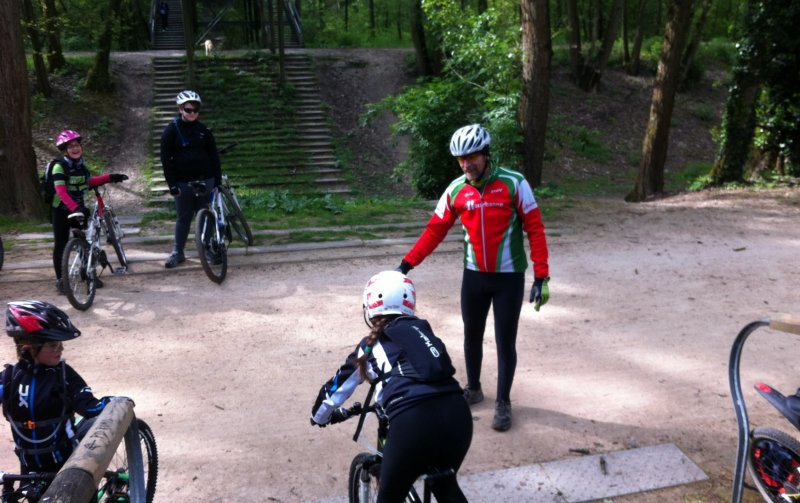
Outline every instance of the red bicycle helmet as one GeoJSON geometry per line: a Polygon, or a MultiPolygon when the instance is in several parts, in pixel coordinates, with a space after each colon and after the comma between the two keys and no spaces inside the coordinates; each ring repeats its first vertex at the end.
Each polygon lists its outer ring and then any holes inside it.
{"type": "Polygon", "coordinates": [[[72,130],[64,130],[58,134],[56,140],[56,144],[57,148],[62,149],[66,146],[66,144],[73,140],[77,140],[80,142],[82,138],[80,134],[76,131],[72,130]]]}
{"type": "Polygon", "coordinates": [[[67,314],[53,305],[45,302],[33,300],[26,300],[22,301],[13,301],[8,303],[6,314],[6,331],[8,336],[26,338],[34,342],[65,341],[79,337],[81,333],[72,323],[67,314]]]}

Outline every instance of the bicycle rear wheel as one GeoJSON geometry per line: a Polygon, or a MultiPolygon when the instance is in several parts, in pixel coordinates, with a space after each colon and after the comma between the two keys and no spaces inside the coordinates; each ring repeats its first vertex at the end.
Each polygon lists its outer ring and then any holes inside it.
{"type": "Polygon", "coordinates": [[[62,257],[62,280],[67,298],[71,305],[79,310],[86,310],[92,305],[96,291],[96,266],[90,265],[90,258],[91,252],[88,242],[80,238],[72,238],[67,244],[62,257]]]}
{"type": "Polygon", "coordinates": [[[228,222],[239,237],[247,246],[253,245],[253,236],[248,223],[245,218],[237,199],[231,189],[224,185],[219,187],[220,193],[224,198],[226,207],[228,211],[224,219],[228,222]]]}
{"type": "Polygon", "coordinates": [[[116,216],[112,209],[109,207],[105,207],[103,214],[103,218],[108,242],[112,245],[116,253],[119,263],[123,270],[127,270],[128,262],[126,254],[121,242],[123,235],[122,229],[116,216]]]}
{"type": "Polygon", "coordinates": [[[798,470],[800,466],[800,442],[782,431],[770,428],[756,428],[751,435],[751,442],[748,454],[748,470],[758,490],[766,501],[777,502],[788,501],[783,498],[783,494],[796,494],[800,489],[800,474],[798,470]]]}
{"type": "MultiPolygon", "coordinates": [[[[113,456],[99,487],[98,494],[98,501],[102,502],[123,501],[128,501],[130,473],[131,468],[127,455],[125,442],[123,441],[113,456]]],[[[139,445],[142,457],[145,493],[147,503],[152,503],[157,484],[158,460],[156,442],[151,428],[142,419],[136,419],[139,433],[139,445]]]]}
{"type": "Polygon", "coordinates": [[[227,251],[223,235],[217,240],[217,223],[215,215],[211,210],[204,208],[199,211],[196,218],[195,235],[196,248],[203,268],[207,276],[216,283],[221,283],[225,278],[227,270],[227,251]]]}

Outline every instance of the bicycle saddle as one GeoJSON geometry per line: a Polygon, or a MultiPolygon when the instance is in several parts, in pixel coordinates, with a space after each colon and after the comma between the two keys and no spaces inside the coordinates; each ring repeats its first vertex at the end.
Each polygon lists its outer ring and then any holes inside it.
{"type": "Polygon", "coordinates": [[[767,384],[759,383],[755,385],[755,390],[784,415],[789,422],[797,429],[800,430],[800,397],[798,394],[785,396],[767,384]]]}

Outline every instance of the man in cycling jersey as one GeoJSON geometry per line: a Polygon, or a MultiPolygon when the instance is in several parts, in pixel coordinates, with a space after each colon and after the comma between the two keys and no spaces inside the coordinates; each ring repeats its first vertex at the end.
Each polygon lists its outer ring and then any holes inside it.
{"type": "Polygon", "coordinates": [[[510,430],[512,422],[510,392],[517,362],[516,339],[525,286],[524,273],[528,266],[522,233],[527,234],[535,279],[529,296],[537,311],[549,300],[549,281],[548,250],[541,215],[531,187],[521,173],[491,164],[489,148],[491,141],[488,131],[477,123],[459,128],[451,137],[450,150],[464,174],[451,182],[440,199],[423,233],[396,269],[405,274],[418,265],[440,244],[458,218],[461,222],[464,233],[464,267],[461,292],[461,309],[464,326],[464,348],[468,383],[463,393],[471,406],[484,400],[480,379],[483,354],[482,345],[489,308],[493,307],[498,363],[497,393],[492,428],[498,431],[510,430]]]}
{"type": "Polygon", "coordinates": [[[7,335],[13,338],[17,348],[18,362],[14,365],[7,365],[0,375],[0,398],[4,417],[10,423],[15,445],[15,452],[20,459],[22,473],[39,472],[57,472],[71,454],[79,439],[88,431],[92,418],[100,414],[112,397],[95,398],[90,387],[74,369],[61,360],[64,342],[79,337],[80,333],[64,312],[49,303],[37,301],[16,301],[8,303],[5,322],[7,335]],[[76,426],[75,412],[87,419],[76,426]]]}

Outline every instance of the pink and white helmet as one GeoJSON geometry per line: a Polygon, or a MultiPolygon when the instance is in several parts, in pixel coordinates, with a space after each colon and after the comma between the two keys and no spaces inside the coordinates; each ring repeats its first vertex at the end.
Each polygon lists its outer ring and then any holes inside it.
{"type": "Polygon", "coordinates": [[[415,312],[416,298],[416,291],[412,280],[401,272],[392,270],[379,272],[370,279],[365,287],[363,295],[363,308],[368,320],[378,316],[394,314],[413,316],[415,312]]]}
{"type": "Polygon", "coordinates": [[[58,148],[61,149],[68,143],[73,140],[77,140],[80,142],[82,138],[80,134],[73,130],[64,130],[58,134],[55,143],[58,148]]]}

